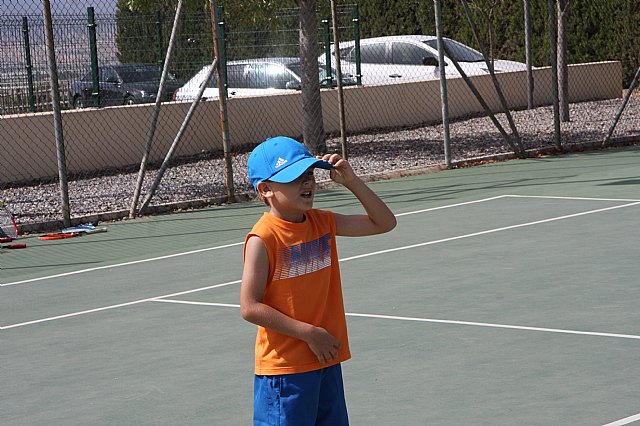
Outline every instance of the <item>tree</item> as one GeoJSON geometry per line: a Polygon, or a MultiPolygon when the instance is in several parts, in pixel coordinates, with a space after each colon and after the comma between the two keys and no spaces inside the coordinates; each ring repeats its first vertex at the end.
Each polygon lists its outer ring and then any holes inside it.
{"type": "MultiPolygon", "coordinates": [[[[118,56],[121,63],[156,63],[162,67],[171,32],[177,1],[157,2],[152,2],[145,0],[118,0],[116,13],[117,25],[116,43],[118,48],[118,56]]],[[[185,0],[184,7],[183,25],[178,34],[173,59],[170,70],[179,80],[187,80],[204,65],[211,62],[213,55],[213,45],[211,37],[211,22],[208,10],[194,5],[193,0],[185,0]],[[185,8],[187,4],[191,4],[189,8],[185,8]]]]}
{"type": "Polygon", "coordinates": [[[327,149],[324,139],[323,120],[320,93],[320,85],[318,76],[317,45],[316,0],[300,0],[300,46],[302,98],[303,120],[303,136],[304,144],[315,154],[324,154],[327,149]]]}
{"type": "MultiPolygon", "coordinates": [[[[303,126],[303,137],[305,145],[314,153],[318,154],[326,152],[318,74],[317,50],[318,42],[316,19],[316,0],[299,0],[299,52],[301,63],[303,126]]],[[[269,48],[264,47],[265,43],[251,38],[276,39],[277,30],[284,27],[278,16],[278,11],[296,5],[296,0],[281,0],[277,3],[254,0],[228,0],[218,2],[225,7],[225,14],[234,25],[233,34],[226,34],[238,43],[229,42],[228,45],[245,46],[227,55],[231,60],[235,54],[239,58],[273,55],[273,43],[266,43],[269,48]]],[[[178,40],[175,63],[181,64],[178,74],[189,76],[211,60],[212,44],[210,39],[200,41],[200,37],[183,37],[178,40]]],[[[158,10],[172,17],[179,0],[118,0],[119,34],[142,33],[153,33],[152,30],[129,29],[126,18],[134,14],[149,13],[158,10]]],[[[211,34],[210,23],[208,32],[201,29],[192,31],[193,25],[202,25],[207,21],[209,0],[183,0],[184,14],[195,18],[186,27],[196,34],[211,34]]],[[[123,59],[130,59],[132,48],[123,34],[118,44],[123,59]]],[[[146,46],[145,60],[149,60],[152,56],[148,51],[149,42],[146,46]]],[[[132,54],[137,58],[143,57],[132,54]]]]}
{"type": "Polygon", "coordinates": [[[471,7],[477,10],[485,21],[487,26],[486,30],[488,42],[488,52],[486,52],[493,66],[494,58],[495,60],[494,51],[494,29],[495,9],[503,2],[500,0],[479,1],[477,0],[470,3],[471,7]]]}

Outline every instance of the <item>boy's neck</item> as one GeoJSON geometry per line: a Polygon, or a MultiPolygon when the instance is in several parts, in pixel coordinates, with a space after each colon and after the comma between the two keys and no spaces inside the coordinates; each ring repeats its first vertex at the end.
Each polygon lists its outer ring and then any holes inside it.
{"type": "Polygon", "coordinates": [[[269,215],[270,214],[279,219],[287,222],[296,223],[303,223],[306,219],[304,212],[282,212],[272,207],[269,211],[269,215]]]}

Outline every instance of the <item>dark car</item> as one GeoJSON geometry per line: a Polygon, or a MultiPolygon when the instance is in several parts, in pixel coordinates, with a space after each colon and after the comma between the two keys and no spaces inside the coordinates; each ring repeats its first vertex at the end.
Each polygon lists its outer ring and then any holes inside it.
{"type": "MultiPolygon", "coordinates": [[[[157,65],[143,64],[124,64],[120,65],[106,65],[99,68],[99,106],[126,105],[155,102],[160,82],[162,71],[157,65]]],[[[88,73],[78,81],[72,82],[70,97],[74,108],[93,107],[93,90],[92,73],[88,73]]],[[[170,101],[173,93],[180,86],[173,75],[169,74],[165,86],[163,101],[170,101]]]]}

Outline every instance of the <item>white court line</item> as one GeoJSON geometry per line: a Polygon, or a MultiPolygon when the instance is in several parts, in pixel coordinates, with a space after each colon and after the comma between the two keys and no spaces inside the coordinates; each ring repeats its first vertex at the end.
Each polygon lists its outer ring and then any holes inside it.
{"type": "Polygon", "coordinates": [[[184,300],[165,299],[158,298],[150,301],[153,302],[171,303],[178,304],[194,305],[205,306],[227,307],[236,308],[240,308],[240,304],[227,304],[223,303],[205,302],[188,301],[184,300]]]}
{"type": "Polygon", "coordinates": [[[525,198],[548,199],[573,200],[586,201],[601,201],[624,202],[636,202],[640,201],[640,200],[636,199],[622,199],[600,198],[581,197],[559,196],[546,196],[524,195],[507,195],[504,197],[519,198],[525,198]]]}
{"type": "Polygon", "coordinates": [[[198,253],[236,246],[244,244],[244,242],[238,242],[225,245],[195,250],[152,258],[109,265],[75,271],[42,277],[7,283],[5,284],[0,284],[0,287],[9,286],[44,280],[72,275],[99,270],[125,266],[149,262],[198,253]]]}
{"type": "Polygon", "coordinates": [[[408,212],[396,214],[394,215],[398,217],[433,211],[472,204],[485,202],[503,198],[510,197],[510,195],[502,195],[478,200],[476,200],[467,202],[463,202],[459,203],[436,207],[424,209],[408,212]]]}
{"type": "Polygon", "coordinates": [[[602,426],[621,426],[629,424],[633,422],[638,421],[640,420],[640,413],[635,415],[609,423],[602,426]]]}
{"type": "MultiPolygon", "coordinates": [[[[351,313],[345,313],[349,317],[357,317],[381,319],[418,322],[458,325],[517,330],[541,332],[564,334],[581,335],[601,337],[620,338],[636,340],[640,340],[640,335],[634,335],[611,333],[548,328],[489,323],[449,320],[432,319],[415,317],[394,316],[373,314],[351,313]]],[[[156,299],[153,302],[171,303],[193,305],[228,307],[239,308],[241,305],[233,304],[229,304],[205,302],[184,301],[180,300],[156,299]]]]}
{"type": "Polygon", "coordinates": [[[431,319],[423,318],[394,316],[370,314],[348,313],[346,316],[384,319],[421,322],[472,326],[494,328],[542,332],[565,334],[582,335],[602,337],[608,337],[640,340],[640,335],[635,335],[611,333],[572,330],[535,327],[488,323],[463,321],[431,319]]]}
{"type": "MultiPolygon", "coordinates": [[[[338,261],[344,262],[361,258],[424,246],[487,234],[507,230],[570,218],[622,208],[640,204],[640,201],[632,203],[599,209],[537,221],[505,227],[454,237],[400,247],[358,255],[341,259],[338,261]]],[[[73,313],[45,319],[32,321],[24,323],[1,327],[0,330],[47,321],[99,311],[127,305],[141,303],[159,298],[170,297],[170,295],[165,296],[157,296],[132,302],[84,311],[77,313],[73,313]]],[[[188,293],[215,287],[210,287],[188,291],[188,293]]],[[[219,286],[242,282],[238,280],[230,283],[220,284],[219,286]]]]}
{"type": "Polygon", "coordinates": [[[592,210],[584,212],[567,215],[546,219],[520,224],[503,227],[459,236],[421,243],[400,247],[372,252],[341,259],[341,261],[347,261],[371,256],[420,247],[451,241],[499,232],[507,230],[513,229],[561,220],[612,210],[633,206],[640,204],[640,200],[636,202],[610,207],[592,210]]]}
{"type": "Polygon", "coordinates": [[[92,313],[114,309],[122,307],[134,305],[152,301],[158,298],[164,298],[177,296],[226,286],[240,283],[242,280],[237,280],[228,282],[190,290],[168,294],[163,296],[157,296],[119,304],[113,305],[82,311],[36,320],[0,327],[0,330],[4,330],[51,321],[92,313]]]}
{"type": "MultiPolygon", "coordinates": [[[[197,253],[231,247],[244,244],[244,240],[243,242],[233,243],[221,246],[216,246],[208,248],[180,253],[135,261],[97,267],[70,272],[47,276],[24,280],[2,284],[0,282],[0,287],[16,285],[56,278],[104,269],[113,268],[148,262],[197,253]]],[[[502,196],[492,197],[484,199],[438,207],[403,213],[394,216],[401,216],[426,212],[447,208],[488,201],[490,201],[501,198],[508,197],[508,195],[500,195],[502,196]]]]}
{"type": "MultiPolygon", "coordinates": [[[[238,242],[225,245],[196,250],[141,260],[97,267],[30,279],[7,283],[0,283],[0,287],[10,286],[40,281],[99,270],[155,261],[186,255],[232,247],[244,244],[244,242],[238,242]]],[[[395,216],[398,217],[449,208],[456,207],[510,197],[531,198],[548,198],[581,200],[634,202],[639,200],[611,199],[586,198],[570,197],[538,196],[509,195],[500,195],[483,199],[437,207],[396,214],[395,216]]]]}

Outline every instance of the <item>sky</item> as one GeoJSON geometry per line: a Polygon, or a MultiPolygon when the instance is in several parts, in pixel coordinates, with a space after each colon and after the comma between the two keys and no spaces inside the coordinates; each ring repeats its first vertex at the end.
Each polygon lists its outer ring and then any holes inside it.
{"type": "MultiPolygon", "coordinates": [[[[79,14],[83,15],[86,14],[87,7],[93,6],[96,14],[114,14],[116,9],[116,0],[50,0],[51,8],[54,15],[70,14],[75,15],[79,14]]],[[[0,15],[42,15],[42,0],[0,0],[0,15]]]]}

